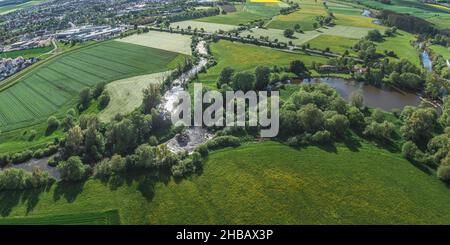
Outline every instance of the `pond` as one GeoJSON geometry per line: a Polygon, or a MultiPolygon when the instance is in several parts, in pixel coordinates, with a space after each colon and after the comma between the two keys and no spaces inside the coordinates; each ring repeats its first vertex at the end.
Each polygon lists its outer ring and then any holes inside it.
{"type": "Polygon", "coordinates": [[[406,106],[417,106],[421,101],[420,96],[413,93],[403,93],[393,89],[384,88],[380,88],[360,82],[339,78],[327,77],[322,78],[306,79],[305,78],[304,82],[309,83],[313,83],[322,82],[327,84],[336,89],[339,94],[345,99],[347,100],[352,93],[358,91],[364,96],[364,105],[369,107],[378,108],[388,111],[395,109],[402,109],[406,106]]]}
{"type": "Polygon", "coordinates": [[[23,163],[14,165],[10,165],[5,168],[7,168],[11,167],[25,170],[29,172],[31,172],[36,168],[40,169],[40,170],[48,172],[50,176],[51,176],[58,180],[60,179],[60,174],[57,168],[49,166],[48,161],[49,157],[43,157],[45,158],[37,159],[31,159],[23,163]]]}

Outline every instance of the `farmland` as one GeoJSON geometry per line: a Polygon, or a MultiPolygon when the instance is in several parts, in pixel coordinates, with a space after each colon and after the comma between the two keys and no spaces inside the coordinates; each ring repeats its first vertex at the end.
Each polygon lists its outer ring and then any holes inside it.
{"type": "Polygon", "coordinates": [[[154,31],[149,31],[149,32],[137,35],[133,35],[123,38],[117,40],[117,41],[139,45],[147,47],[155,48],[169,51],[183,54],[187,55],[191,55],[191,37],[187,35],[154,31]]]}
{"type": "MultiPolygon", "coordinates": [[[[369,28],[336,25],[331,27],[323,27],[316,30],[308,31],[304,31],[304,33],[295,33],[292,38],[286,38],[283,33],[283,30],[277,29],[264,29],[262,28],[254,29],[240,33],[240,36],[245,37],[249,35],[258,38],[262,36],[265,37],[269,37],[269,39],[273,41],[273,40],[277,39],[282,42],[291,42],[296,45],[301,45],[309,41],[322,35],[333,36],[341,37],[351,39],[359,39],[367,35],[368,31],[373,30],[369,28]]],[[[334,44],[331,41],[329,44],[330,45],[334,44]]]]}
{"type": "Polygon", "coordinates": [[[20,4],[10,5],[0,7],[0,15],[5,14],[18,10],[33,6],[41,3],[45,1],[46,0],[31,0],[33,1],[28,1],[24,3],[20,4]]]}
{"type": "Polygon", "coordinates": [[[26,73],[25,75],[17,79],[13,85],[0,91],[0,104],[5,105],[0,108],[0,128],[4,131],[31,125],[46,119],[50,115],[60,112],[64,112],[69,106],[73,106],[74,99],[83,88],[92,86],[100,82],[108,82],[133,76],[164,71],[176,66],[176,59],[184,56],[183,55],[167,51],[121,42],[109,41],[97,45],[93,45],[57,57],[26,73]]]}
{"type": "Polygon", "coordinates": [[[220,41],[217,43],[213,43],[210,47],[212,54],[216,57],[218,64],[210,69],[205,73],[199,73],[199,80],[206,85],[215,88],[215,82],[223,68],[227,66],[230,66],[238,71],[252,70],[259,65],[263,65],[271,67],[275,65],[279,66],[288,65],[290,61],[298,59],[303,61],[307,65],[313,61],[325,63],[326,58],[318,56],[314,56],[305,54],[298,54],[275,50],[268,48],[255,46],[255,45],[235,43],[227,41],[220,41]]]}
{"type": "Polygon", "coordinates": [[[24,50],[20,50],[7,52],[0,53],[0,58],[15,58],[21,56],[25,58],[38,57],[46,53],[50,52],[53,48],[52,46],[45,46],[47,47],[42,47],[24,50]]]}
{"type": "Polygon", "coordinates": [[[244,24],[255,20],[264,19],[269,19],[274,16],[279,14],[280,7],[278,3],[255,3],[247,2],[240,5],[236,5],[236,11],[223,15],[214,16],[203,18],[197,19],[197,21],[214,23],[231,25],[235,25],[244,24]]]}
{"type": "Polygon", "coordinates": [[[124,114],[129,113],[141,105],[143,96],[142,91],[145,88],[151,83],[161,83],[168,72],[162,72],[151,74],[138,76],[124,79],[111,82],[112,83],[107,84],[106,89],[109,93],[111,97],[111,100],[106,108],[100,112],[99,119],[103,121],[110,121],[115,115],[119,113],[124,114]]]}
{"type": "Polygon", "coordinates": [[[166,184],[157,184],[152,188],[147,178],[131,178],[126,182],[120,179],[108,184],[92,179],[82,184],[69,187],[53,186],[50,191],[39,194],[38,202],[30,207],[27,201],[19,202],[20,194],[9,203],[0,202],[5,217],[23,216],[29,210],[28,217],[93,212],[98,210],[119,209],[120,221],[124,224],[141,223],[162,224],[333,224],[448,224],[450,213],[446,207],[450,200],[449,189],[436,179],[417,169],[400,156],[364,143],[356,152],[344,146],[338,146],[335,152],[329,152],[313,146],[297,150],[275,142],[266,142],[257,144],[250,144],[234,149],[226,149],[211,154],[205,164],[203,174],[180,182],[170,181],[166,184]]]}
{"type": "Polygon", "coordinates": [[[276,29],[282,29],[293,28],[295,24],[300,24],[303,31],[314,30],[313,25],[316,16],[325,16],[327,13],[323,5],[322,1],[317,1],[317,2],[310,0],[305,1],[300,1],[301,9],[297,11],[287,15],[280,15],[273,18],[266,27],[276,29]]]}
{"type": "Polygon", "coordinates": [[[178,27],[185,30],[189,27],[190,27],[194,30],[196,27],[199,31],[202,28],[207,32],[213,33],[221,30],[225,31],[229,31],[237,28],[237,26],[233,25],[224,24],[212,23],[187,20],[189,21],[183,21],[171,23],[170,27],[177,29],[177,26],[178,27]]]}
{"type": "Polygon", "coordinates": [[[396,12],[400,13],[409,14],[426,20],[434,24],[437,28],[444,29],[448,29],[450,22],[450,11],[444,8],[440,8],[430,5],[425,4],[421,1],[409,0],[391,0],[392,4],[383,4],[378,1],[372,0],[362,0],[361,3],[366,5],[372,8],[381,9],[387,9],[396,12]]]}

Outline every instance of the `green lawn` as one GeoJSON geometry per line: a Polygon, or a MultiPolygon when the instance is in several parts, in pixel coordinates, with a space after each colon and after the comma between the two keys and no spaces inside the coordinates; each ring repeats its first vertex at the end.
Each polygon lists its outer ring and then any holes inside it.
{"type": "Polygon", "coordinates": [[[385,50],[394,51],[397,55],[399,59],[406,59],[410,61],[416,65],[420,67],[421,65],[419,54],[417,50],[411,45],[411,41],[414,41],[415,39],[414,35],[403,31],[397,31],[397,33],[394,37],[390,37],[386,38],[383,42],[377,44],[377,51],[381,53],[385,50]]]}
{"type": "Polygon", "coordinates": [[[21,56],[25,58],[38,57],[53,50],[53,46],[51,45],[49,46],[43,47],[30,49],[13,51],[0,53],[0,58],[15,58],[21,56]]]}
{"type": "Polygon", "coordinates": [[[211,43],[210,48],[212,53],[219,63],[212,67],[205,73],[199,73],[199,80],[206,85],[212,88],[216,87],[215,83],[220,73],[224,67],[229,66],[233,67],[237,71],[253,70],[257,65],[263,65],[271,67],[275,65],[280,66],[286,66],[293,60],[301,60],[308,65],[313,61],[325,63],[326,61],[326,57],[292,53],[254,45],[229,42],[231,41],[221,41],[215,43],[211,43]]]}
{"type": "Polygon", "coordinates": [[[309,147],[298,150],[275,142],[265,142],[245,145],[236,149],[225,149],[211,154],[205,164],[202,174],[180,182],[171,181],[154,183],[147,178],[116,179],[107,184],[92,179],[83,184],[67,186],[55,185],[48,191],[35,196],[22,194],[0,193],[0,214],[9,218],[16,216],[42,216],[92,212],[115,209],[119,210],[121,223],[170,224],[448,224],[450,219],[450,211],[447,207],[450,200],[450,189],[432,175],[422,172],[400,156],[364,143],[358,148],[349,148],[340,145],[335,149],[322,150],[316,147],[309,147]]]}
{"type": "Polygon", "coordinates": [[[332,52],[341,54],[343,53],[347,50],[351,53],[353,53],[352,48],[357,42],[358,44],[359,39],[355,39],[336,36],[326,35],[321,35],[317,37],[308,42],[309,43],[311,48],[315,48],[319,49],[324,50],[329,47],[332,52]]]}
{"type": "Polygon", "coordinates": [[[47,119],[49,115],[63,113],[70,107],[74,105],[79,92],[84,88],[93,86],[100,82],[108,82],[134,76],[164,71],[176,67],[176,61],[186,56],[168,51],[115,41],[106,41],[63,54],[33,67],[15,80],[9,81],[12,86],[0,88],[0,130],[7,131],[35,124],[47,119]]]}
{"type": "Polygon", "coordinates": [[[63,225],[67,224],[74,225],[115,225],[120,224],[119,214],[117,210],[111,210],[109,211],[82,213],[67,214],[59,215],[35,216],[28,217],[28,216],[7,218],[1,219],[0,217],[0,224],[19,225],[63,225]]]}
{"type": "Polygon", "coordinates": [[[431,45],[430,47],[432,51],[437,53],[438,54],[442,55],[445,59],[450,59],[450,53],[449,48],[439,45],[431,45]]]}

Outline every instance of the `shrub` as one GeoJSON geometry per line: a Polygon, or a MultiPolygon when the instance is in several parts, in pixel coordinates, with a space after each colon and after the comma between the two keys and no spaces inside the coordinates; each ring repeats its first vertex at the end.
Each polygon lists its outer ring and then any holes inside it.
{"type": "Polygon", "coordinates": [[[450,166],[446,165],[442,165],[438,167],[437,172],[437,177],[443,181],[450,181],[450,166]]]}
{"type": "Polygon", "coordinates": [[[0,167],[4,167],[4,166],[8,165],[8,164],[10,161],[10,156],[6,154],[2,155],[0,155],[0,167]]]}
{"type": "Polygon", "coordinates": [[[50,116],[47,121],[48,127],[50,129],[54,130],[58,128],[60,124],[60,121],[54,116],[50,116]]]}
{"type": "Polygon", "coordinates": [[[30,141],[34,140],[36,138],[37,132],[36,130],[30,130],[30,135],[29,133],[28,140],[30,141]]]}
{"type": "Polygon", "coordinates": [[[195,167],[194,163],[191,158],[186,158],[178,163],[178,164],[172,166],[171,171],[173,176],[177,178],[187,177],[188,176],[195,172],[195,167]]]}
{"type": "Polygon", "coordinates": [[[105,108],[106,108],[110,101],[110,99],[109,92],[108,94],[105,90],[98,98],[98,102],[100,110],[104,109],[105,108]]]}
{"type": "Polygon", "coordinates": [[[61,175],[61,179],[65,181],[79,181],[83,179],[88,176],[89,172],[89,166],[84,165],[81,160],[80,157],[76,156],[72,156],[66,161],[61,162],[57,167],[61,175]]]}
{"type": "Polygon", "coordinates": [[[17,190],[26,189],[27,187],[27,180],[29,177],[29,173],[25,172],[25,170],[21,169],[13,168],[9,168],[0,172],[0,190],[17,190]]]}
{"type": "Polygon", "coordinates": [[[159,143],[158,139],[154,136],[150,136],[152,137],[149,137],[149,145],[153,146],[157,146],[159,143]]]}
{"type": "Polygon", "coordinates": [[[56,157],[54,156],[53,156],[48,159],[48,163],[47,163],[49,166],[56,167],[58,164],[59,163],[56,157]]]}
{"type": "Polygon", "coordinates": [[[208,152],[208,148],[206,144],[202,144],[198,146],[197,147],[195,150],[196,152],[200,153],[201,156],[204,157],[208,156],[209,150],[208,152]]]}
{"type": "Polygon", "coordinates": [[[105,89],[106,82],[102,82],[97,84],[92,92],[92,97],[94,98],[98,98],[104,91],[104,87],[105,89]]]}
{"type": "Polygon", "coordinates": [[[11,158],[11,163],[15,164],[22,163],[32,158],[33,152],[30,150],[25,150],[25,151],[18,153],[13,154],[11,158]]]}
{"type": "Polygon", "coordinates": [[[44,153],[43,149],[37,149],[32,155],[32,157],[38,159],[43,157],[44,153]]]}
{"type": "Polygon", "coordinates": [[[209,150],[216,150],[221,148],[230,147],[237,147],[241,145],[239,138],[232,136],[219,136],[207,142],[206,145],[209,150]]]}
{"type": "Polygon", "coordinates": [[[407,159],[411,161],[415,161],[420,162],[423,160],[423,154],[418,148],[415,144],[415,143],[411,141],[407,141],[407,142],[403,144],[402,149],[402,155],[407,159]]]}
{"type": "Polygon", "coordinates": [[[329,131],[325,130],[321,131],[319,131],[315,133],[312,137],[312,141],[318,144],[327,144],[331,142],[331,135],[329,131]]]}

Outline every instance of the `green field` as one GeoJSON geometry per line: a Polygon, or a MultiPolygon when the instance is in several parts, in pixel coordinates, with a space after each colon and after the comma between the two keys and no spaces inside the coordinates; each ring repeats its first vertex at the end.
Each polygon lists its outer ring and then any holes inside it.
{"type": "Polygon", "coordinates": [[[93,212],[112,209],[119,210],[121,224],[139,223],[150,224],[450,224],[450,211],[447,207],[450,200],[450,189],[433,176],[422,172],[400,156],[364,143],[358,149],[339,146],[335,149],[322,150],[316,147],[309,147],[297,150],[275,142],[266,142],[245,145],[236,149],[226,149],[211,154],[205,164],[202,174],[180,182],[154,183],[148,178],[141,178],[115,179],[108,184],[92,179],[83,184],[62,187],[57,185],[35,197],[37,201],[30,204],[31,198],[27,199],[18,194],[3,194],[0,198],[0,210],[2,215],[7,217],[24,216],[28,212],[28,217],[93,212]]]}
{"type": "Polygon", "coordinates": [[[229,31],[237,28],[238,27],[234,25],[222,24],[205,22],[188,20],[187,21],[183,21],[171,23],[170,25],[171,27],[176,29],[178,27],[181,29],[187,30],[190,25],[193,31],[196,27],[200,32],[201,27],[202,28],[207,32],[212,32],[210,33],[221,31],[219,30],[225,31],[229,31]]]}
{"type": "Polygon", "coordinates": [[[353,46],[357,43],[358,43],[359,39],[349,38],[336,36],[326,35],[321,35],[317,37],[308,42],[309,43],[311,48],[317,48],[315,49],[325,50],[326,48],[330,48],[331,52],[336,53],[338,53],[343,54],[347,49],[351,54],[353,46]]]}
{"type": "Polygon", "coordinates": [[[69,106],[73,106],[78,94],[83,88],[92,86],[100,82],[108,82],[134,76],[164,71],[176,67],[177,60],[181,60],[184,55],[162,50],[137,45],[114,41],[109,41],[93,45],[64,54],[43,63],[31,70],[27,70],[25,74],[17,80],[15,84],[7,88],[0,88],[0,130],[5,131],[31,125],[47,119],[49,115],[66,111],[69,106]]]}
{"type": "Polygon", "coordinates": [[[11,5],[0,7],[0,15],[5,14],[18,10],[30,7],[41,3],[47,0],[33,0],[24,3],[15,5],[11,5]]]}
{"type": "Polygon", "coordinates": [[[118,113],[122,114],[126,114],[131,112],[142,104],[143,94],[142,92],[144,88],[148,87],[149,84],[154,83],[161,83],[167,75],[167,72],[160,72],[162,73],[157,73],[133,77],[111,82],[112,83],[107,84],[106,89],[109,92],[111,99],[107,107],[101,111],[99,115],[99,119],[106,122],[111,120],[118,113]]]}
{"type": "Polygon", "coordinates": [[[430,48],[432,51],[437,53],[438,54],[442,55],[444,58],[445,59],[449,59],[450,61],[450,53],[449,48],[439,45],[431,45],[430,48]]]}
{"type": "Polygon", "coordinates": [[[305,31],[314,30],[313,25],[316,16],[326,16],[327,12],[323,6],[323,1],[303,0],[305,1],[299,1],[300,6],[300,10],[294,12],[287,15],[280,15],[275,17],[268,23],[267,28],[279,29],[283,30],[289,28],[293,28],[296,24],[300,24],[302,30],[305,31]]]}
{"type": "Polygon", "coordinates": [[[36,48],[31,49],[21,50],[6,52],[4,52],[0,53],[0,58],[15,58],[21,56],[25,58],[38,57],[51,51],[52,49],[53,51],[53,46],[48,46],[44,47],[36,48]]]}
{"type": "Polygon", "coordinates": [[[67,214],[57,215],[39,216],[35,216],[27,217],[29,216],[6,218],[0,218],[0,225],[40,225],[63,225],[67,224],[74,225],[116,225],[120,224],[120,219],[119,214],[117,210],[111,210],[109,211],[97,212],[81,213],[67,214]]]}
{"type": "Polygon", "coordinates": [[[210,45],[211,52],[217,60],[218,64],[208,69],[206,73],[199,73],[199,80],[204,84],[212,88],[216,88],[215,84],[218,77],[223,68],[227,66],[231,66],[237,71],[253,70],[256,66],[263,65],[271,67],[275,65],[280,66],[286,66],[293,60],[301,60],[308,65],[313,61],[325,63],[326,62],[326,58],[319,56],[291,53],[286,51],[274,50],[274,49],[247,44],[235,43],[227,41],[220,41],[210,45]]]}
{"type": "Polygon", "coordinates": [[[139,45],[147,47],[155,48],[169,51],[188,55],[192,55],[191,46],[191,36],[173,33],[154,31],[150,31],[146,33],[132,35],[124,38],[116,39],[117,41],[139,45]]]}
{"type": "Polygon", "coordinates": [[[399,60],[403,58],[408,60],[420,67],[421,65],[419,54],[418,52],[411,44],[412,41],[415,41],[415,37],[411,34],[403,31],[397,31],[397,34],[393,37],[388,37],[382,42],[377,44],[377,51],[381,53],[385,50],[394,51],[397,55],[399,60]]]}
{"type": "Polygon", "coordinates": [[[259,28],[241,32],[240,35],[242,37],[252,36],[256,38],[265,37],[269,37],[269,40],[273,41],[276,39],[281,42],[285,42],[286,43],[291,42],[295,45],[299,46],[312,40],[322,35],[326,35],[324,36],[333,38],[328,41],[329,45],[333,45],[333,41],[338,40],[342,37],[344,39],[359,39],[367,35],[368,31],[373,30],[370,28],[347,26],[337,25],[330,27],[323,27],[316,30],[308,31],[301,33],[295,33],[292,38],[286,38],[283,33],[283,30],[277,29],[267,29],[259,28]]]}
{"type": "Polygon", "coordinates": [[[255,3],[247,2],[242,5],[236,5],[237,11],[223,15],[212,16],[198,19],[195,20],[197,21],[214,23],[230,25],[234,25],[245,24],[252,21],[262,19],[268,19],[279,14],[280,6],[276,3],[255,3]]]}
{"type": "Polygon", "coordinates": [[[386,9],[400,13],[412,15],[426,20],[434,24],[437,28],[444,29],[450,29],[450,11],[442,8],[438,8],[428,4],[424,4],[422,1],[410,0],[391,0],[391,4],[382,4],[381,2],[373,0],[361,0],[360,2],[372,8],[381,9],[386,9]]]}

